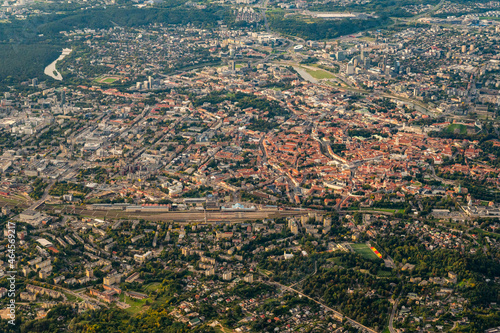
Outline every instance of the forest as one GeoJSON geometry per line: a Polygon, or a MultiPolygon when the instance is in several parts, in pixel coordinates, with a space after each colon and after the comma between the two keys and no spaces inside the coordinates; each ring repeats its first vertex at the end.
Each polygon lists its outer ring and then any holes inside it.
{"type": "Polygon", "coordinates": [[[10,84],[18,80],[24,81],[30,79],[43,75],[43,69],[60,55],[62,47],[56,45],[40,44],[8,44],[4,43],[0,45],[0,58],[2,66],[0,66],[0,78],[3,78],[0,88],[5,84],[10,84]]]}
{"type": "Polygon", "coordinates": [[[413,15],[401,7],[412,5],[424,5],[428,4],[435,5],[439,3],[439,0],[407,0],[403,1],[399,0],[377,0],[379,1],[361,2],[351,2],[344,6],[338,5],[338,2],[333,1],[329,2],[315,4],[312,9],[319,11],[350,11],[355,12],[376,13],[379,15],[385,15],[393,17],[409,17],[413,15]]]}
{"type": "Polygon", "coordinates": [[[319,40],[335,38],[344,35],[355,33],[366,30],[372,29],[386,25],[392,21],[386,17],[381,18],[361,20],[353,20],[349,19],[337,20],[326,20],[320,19],[309,22],[301,18],[291,16],[285,17],[285,11],[273,11],[266,14],[271,28],[276,31],[285,35],[292,36],[296,36],[304,39],[313,40],[319,40]]]}

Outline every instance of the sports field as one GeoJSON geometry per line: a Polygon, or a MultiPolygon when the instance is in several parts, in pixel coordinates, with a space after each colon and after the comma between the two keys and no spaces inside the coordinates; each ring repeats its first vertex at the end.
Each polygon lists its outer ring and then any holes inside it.
{"type": "Polygon", "coordinates": [[[377,256],[366,244],[362,243],[358,243],[354,244],[350,244],[350,245],[355,252],[359,254],[366,259],[372,260],[376,260],[380,259],[377,256]]]}
{"type": "Polygon", "coordinates": [[[103,76],[96,79],[94,80],[98,83],[111,84],[121,79],[121,77],[117,76],[103,76]]]}

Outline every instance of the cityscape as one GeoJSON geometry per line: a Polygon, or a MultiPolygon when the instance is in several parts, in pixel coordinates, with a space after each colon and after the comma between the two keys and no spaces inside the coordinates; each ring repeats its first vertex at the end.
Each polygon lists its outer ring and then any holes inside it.
{"type": "Polygon", "coordinates": [[[500,2],[456,0],[365,0],[273,1],[269,0],[169,1],[116,0],[60,1],[6,0],[0,8],[0,229],[0,332],[391,332],[500,332],[500,2]]]}

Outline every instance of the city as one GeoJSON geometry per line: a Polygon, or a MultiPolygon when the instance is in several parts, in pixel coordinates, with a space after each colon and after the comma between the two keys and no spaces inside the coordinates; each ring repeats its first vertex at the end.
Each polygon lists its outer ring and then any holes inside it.
{"type": "Polygon", "coordinates": [[[377,1],[301,1],[135,2],[95,1],[58,4],[7,0],[0,9],[0,60],[0,221],[3,231],[0,240],[0,332],[20,332],[500,332],[500,199],[500,6],[498,2],[411,1],[405,4],[374,7],[377,1]]]}

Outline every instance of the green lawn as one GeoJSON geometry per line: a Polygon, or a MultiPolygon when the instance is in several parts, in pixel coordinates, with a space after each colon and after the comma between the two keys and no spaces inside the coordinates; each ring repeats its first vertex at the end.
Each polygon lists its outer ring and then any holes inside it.
{"type": "Polygon", "coordinates": [[[272,272],[268,270],[262,269],[259,268],[259,271],[267,276],[270,276],[274,274],[272,272]]]}
{"type": "Polygon", "coordinates": [[[382,277],[388,277],[392,276],[392,273],[388,271],[380,270],[377,271],[377,276],[382,277]]]}
{"type": "MultiPolygon", "coordinates": [[[[140,300],[131,298],[130,297],[126,297],[126,301],[125,303],[130,305],[130,308],[126,309],[125,311],[129,312],[129,313],[134,315],[140,312],[148,299],[150,303],[152,303],[151,299],[148,298],[140,300]]],[[[122,293],[119,298],[120,302],[124,302],[124,293],[122,293]]]]}
{"type": "Polygon", "coordinates": [[[83,301],[83,298],[78,297],[77,299],[77,297],[73,295],[68,293],[64,293],[66,296],[68,301],[72,302],[77,300],[78,301],[83,301]]]}
{"type": "Polygon", "coordinates": [[[359,254],[366,259],[371,260],[379,260],[379,258],[377,256],[366,244],[362,243],[357,243],[355,244],[350,244],[354,251],[359,254]]]}
{"type": "Polygon", "coordinates": [[[357,211],[361,212],[366,211],[376,211],[392,213],[401,212],[403,213],[404,211],[403,209],[397,210],[399,209],[380,208],[376,208],[375,207],[371,208],[361,208],[363,209],[355,208],[349,208],[346,210],[351,211],[357,211]]]}
{"type": "Polygon", "coordinates": [[[446,128],[446,132],[451,133],[467,134],[467,128],[465,125],[459,124],[451,124],[446,128]]]}
{"type": "Polygon", "coordinates": [[[144,289],[147,294],[147,292],[156,291],[161,285],[161,283],[157,282],[154,282],[144,286],[143,290],[144,289]]]}
{"type": "Polygon", "coordinates": [[[336,77],[332,74],[326,71],[320,69],[318,70],[305,69],[307,73],[311,75],[313,78],[318,79],[327,79],[334,78],[336,77]]]}
{"type": "Polygon", "coordinates": [[[481,20],[489,20],[500,21],[500,17],[480,17],[481,20]]]}
{"type": "Polygon", "coordinates": [[[328,258],[327,261],[330,261],[335,263],[336,265],[341,266],[342,266],[342,263],[341,258],[337,257],[331,257],[333,258],[328,258]]]}

